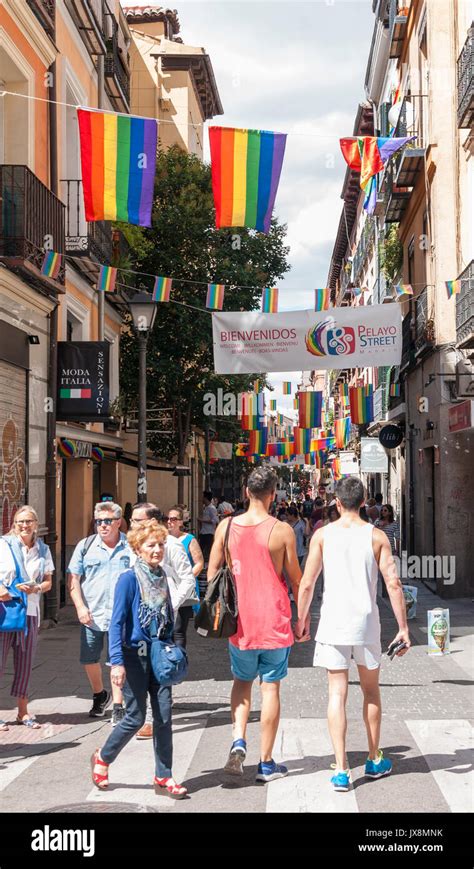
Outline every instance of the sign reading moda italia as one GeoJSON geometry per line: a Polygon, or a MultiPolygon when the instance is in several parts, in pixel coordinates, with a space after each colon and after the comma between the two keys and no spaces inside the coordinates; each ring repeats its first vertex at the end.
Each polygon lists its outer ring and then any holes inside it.
{"type": "Polygon", "coordinates": [[[402,344],[401,315],[399,305],[389,304],[354,308],[346,307],[317,312],[311,311],[282,312],[278,314],[255,312],[218,312],[212,314],[215,372],[220,374],[325,369],[343,369],[358,366],[388,366],[400,364],[402,344]]]}
{"type": "Polygon", "coordinates": [[[57,419],[61,421],[74,420],[84,422],[101,421],[109,416],[109,351],[110,345],[107,341],[101,342],[75,342],[65,341],[58,343],[57,400],[57,419]]]}

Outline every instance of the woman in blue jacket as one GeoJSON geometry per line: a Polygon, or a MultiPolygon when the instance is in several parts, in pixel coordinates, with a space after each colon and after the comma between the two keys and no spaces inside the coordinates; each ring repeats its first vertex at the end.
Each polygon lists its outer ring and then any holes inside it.
{"type": "Polygon", "coordinates": [[[114,729],[101,750],[97,749],[91,758],[93,783],[102,790],[108,787],[108,767],[145,722],[147,693],[149,692],[153,715],[153,743],[155,755],[155,772],[154,785],[157,793],[164,793],[179,799],[187,796],[187,789],[175,782],[172,776],[172,756],[171,687],[164,687],[157,682],[151,666],[150,646],[151,642],[150,625],[153,620],[157,626],[157,636],[163,640],[172,640],[174,621],[166,575],[160,565],[163,559],[167,530],[153,518],[128,533],[128,540],[137,557],[134,567],[120,576],[116,586],[112,618],[109,629],[109,657],[112,683],[123,689],[126,706],[126,715],[114,729]]]}

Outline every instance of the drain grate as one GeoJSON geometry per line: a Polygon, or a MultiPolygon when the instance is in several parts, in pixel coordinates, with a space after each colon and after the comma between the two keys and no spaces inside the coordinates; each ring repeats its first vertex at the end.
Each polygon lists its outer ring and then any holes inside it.
{"type": "Polygon", "coordinates": [[[149,806],[130,803],[116,802],[107,802],[101,803],[86,802],[82,803],[56,806],[43,810],[42,814],[59,813],[57,814],[80,813],[97,813],[101,814],[110,813],[160,813],[160,810],[149,806]]]}

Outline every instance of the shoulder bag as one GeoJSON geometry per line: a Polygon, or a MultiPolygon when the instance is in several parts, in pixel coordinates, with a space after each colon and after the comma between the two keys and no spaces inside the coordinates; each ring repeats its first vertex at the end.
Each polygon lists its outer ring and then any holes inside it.
{"type": "Polygon", "coordinates": [[[207,588],[205,596],[195,617],[194,624],[196,629],[199,634],[208,638],[228,638],[234,635],[237,630],[238,609],[236,584],[232,571],[228,543],[232,518],[228,521],[224,542],[224,553],[225,559],[224,564],[210,581],[207,588]]]}
{"type": "Polygon", "coordinates": [[[158,638],[156,628],[156,620],[153,619],[150,626],[150,633],[152,637],[150,654],[151,658],[151,666],[155,677],[161,686],[168,687],[179,684],[186,678],[188,670],[188,659],[187,654],[184,648],[175,644],[172,639],[166,640],[158,638]]]}
{"type": "Polygon", "coordinates": [[[27,635],[27,594],[18,589],[17,585],[23,583],[22,571],[13,548],[8,540],[4,539],[10,549],[16,570],[16,575],[8,589],[11,599],[7,601],[0,601],[0,632],[21,632],[27,635]]]}

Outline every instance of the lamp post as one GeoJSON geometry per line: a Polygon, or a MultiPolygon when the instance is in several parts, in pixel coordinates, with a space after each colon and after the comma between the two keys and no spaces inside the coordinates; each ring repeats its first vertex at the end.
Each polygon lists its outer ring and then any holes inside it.
{"type": "Polygon", "coordinates": [[[157,304],[153,302],[152,298],[148,293],[140,292],[134,296],[128,305],[138,339],[139,357],[139,374],[138,395],[139,399],[138,412],[138,462],[137,485],[137,502],[144,503],[147,499],[147,454],[146,431],[147,426],[146,411],[146,359],[148,334],[153,327],[157,311],[157,304]]]}

